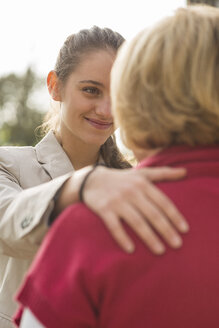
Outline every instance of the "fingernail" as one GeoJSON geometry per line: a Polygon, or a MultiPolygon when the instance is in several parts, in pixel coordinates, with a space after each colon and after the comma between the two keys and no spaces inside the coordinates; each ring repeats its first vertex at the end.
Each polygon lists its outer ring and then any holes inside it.
{"type": "Polygon", "coordinates": [[[133,253],[135,248],[133,244],[128,244],[126,247],[126,251],[129,253],[133,253]]]}
{"type": "Polygon", "coordinates": [[[163,254],[165,251],[165,247],[161,244],[156,244],[154,248],[155,248],[156,255],[157,254],[163,254]]]}
{"type": "Polygon", "coordinates": [[[171,241],[172,241],[172,245],[175,247],[180,247],[182,244],[182,239],[180,237],[176,236],[174,236],[171,241]]]}
{"type": "Polygon", "coordinates": [[[180,230],[183,232],[185,232],[189,231],[189,226],[187,222],[183,221],[181,221],[179,227],[180,225],[180,230]]]}

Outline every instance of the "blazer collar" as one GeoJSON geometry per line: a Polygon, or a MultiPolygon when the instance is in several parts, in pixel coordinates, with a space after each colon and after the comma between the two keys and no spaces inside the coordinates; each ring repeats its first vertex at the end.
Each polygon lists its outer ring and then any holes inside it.
{"type": "Polygon", "coordinates": [[[68,173],[72,171],[74,171],[74,169],[68,157],[54,135],[53,131],[49,131],[47,135],[35,146],[36,154],[38,162],[41,164],[47,173],[52,179],[68,173]]]}

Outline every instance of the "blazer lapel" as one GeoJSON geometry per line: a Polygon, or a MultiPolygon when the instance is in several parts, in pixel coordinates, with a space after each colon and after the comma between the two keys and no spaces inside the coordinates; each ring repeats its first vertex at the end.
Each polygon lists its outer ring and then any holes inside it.
{"type": "Polygon", "coordinates": [[[53,132],[51,131],[35,146],[36,154],[38,161],[42,166],[49,176],[53,179],[62,175],[64,175],[72,171],[74,171],[74,169],[68,157],[59,143],[56,138],[53,132]]]}

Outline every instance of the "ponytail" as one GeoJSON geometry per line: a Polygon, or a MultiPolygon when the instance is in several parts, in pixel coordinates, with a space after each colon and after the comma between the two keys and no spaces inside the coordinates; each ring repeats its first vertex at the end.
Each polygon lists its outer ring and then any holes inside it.
{"type": "Polygon", "coordinates": [[[130,168],[132,167],[130,163],[126,160],[118,148],[116,142],[115,135],[111,135],[101,147],[100,149],[100,153],[105,163],[108,167],[121,169],[130,168]]]}

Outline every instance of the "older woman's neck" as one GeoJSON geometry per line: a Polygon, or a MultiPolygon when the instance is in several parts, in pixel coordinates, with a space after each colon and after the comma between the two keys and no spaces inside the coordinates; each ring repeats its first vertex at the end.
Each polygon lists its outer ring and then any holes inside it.
{"type": "Polygon", "coordinates": [[[163,148],[150,149],[136,148],[131,150],[133,151],[133,152],[138,162],[139,162],[148,157],[154,156],[155,154],[159,153],[162,149],[163,148]]]}

